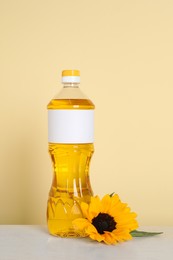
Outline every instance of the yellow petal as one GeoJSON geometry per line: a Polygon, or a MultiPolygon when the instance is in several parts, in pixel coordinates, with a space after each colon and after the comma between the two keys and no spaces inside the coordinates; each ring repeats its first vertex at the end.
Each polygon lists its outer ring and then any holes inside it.
{"type": "Polygon", "coordinates": [[[111,197],[111,201],[112,205],[115,205],[120,202],[120,199],[118,195],[116,194],[115,194],[111,197]]]}
{"type": "Polygon", "coordinates": [[[91,224],[89,225],[88,226],[85,231],[86,231],[86,234],[89,235],[90,238],[94,240],[98,240],[96,241],[101,242],[103,239],[102,235],[100,235],[95,227],[91,224]]]}
{"type": "Polygon", "coordinates": [[[89,215],[88,210],[89,207],[87,203],[83,202],[81,202],[81,206],[80,204],[82,212],[85,218],[89,219],[89,215]]]}
{"type": "Polygon", "coordinates": [[[80,230],[83,230],[87,228],[89,224],[90,224],[88,220],[83,218],[78,218],[74,220],[73,219],[73,223],[72,221],[74,227],[80,230]]]}
{"type": "Polygon", "coordinates": [[[86,232],[88,235],[93,234],[98,234],[98,232],[96,228],[95,229],[94,225],[90,224],[86,227],[86,232]]]}
{"type": "Polygon", "coordinates": [[[114,230],[112,233],[115,235],[116,241],[121,242],[132,239],[132,237],[128,231],[126,230],[120,230],[122,231],[118,230],[114,230]]]}
{"type": "Polygon", "coordinates": [[[110,194],[109,196],[108,194],[104,196],[101,201],[101,212],[104,213],[108,213],[110,211],[111,203],[111,199],[110,194]]]}
{"type": "Polygon", "coordinates": [[[92,219],[98,215],[101,211],[101,202],[99,197],[97,196],[93,197],[91,197],[91,201],[89,207],[89,218],[92,219]]]}
{"type": "Polygon", "coordinates": [[[89,236],[90,238],[99,242],[103,241],[103,237],[98,233],[96,234],[90,234],[89,236]]]}
{"type": "Polygon", "coordinates": [[[104,242],[109,245],[112,244],[116,244],[117,243],[116,238],[116,236],[111,232],[106,232],[103,234],[104,240],[104,242]]]}

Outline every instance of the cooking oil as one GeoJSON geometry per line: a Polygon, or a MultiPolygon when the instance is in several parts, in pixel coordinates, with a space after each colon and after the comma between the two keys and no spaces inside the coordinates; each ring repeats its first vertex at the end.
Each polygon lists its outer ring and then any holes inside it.
{"type": "Polygon", "coordinates": [[[80,207],[80,203],[83,201],[88,203],[90,202],[90,198],[93,194],[90,182],[89,173],[89,167],[91,158],[94,151],[93,138],[93,126],[94,116],[93,118],[94,104],[79,90],[79,81],[80,83],[79,71],[74,70],[62,71],[62,79],[64,86],[61,92],[51,100],[47,107],[48,109],[48,129],[49,151],[53,167],[53,176],[52,185],[49,194],[47,209],[47,221],[50,234],[63,237],[69,237],[86,236],[81,231],[75,230],[72,223],[74,219],[82,217],[82,213],[80,207]]]}

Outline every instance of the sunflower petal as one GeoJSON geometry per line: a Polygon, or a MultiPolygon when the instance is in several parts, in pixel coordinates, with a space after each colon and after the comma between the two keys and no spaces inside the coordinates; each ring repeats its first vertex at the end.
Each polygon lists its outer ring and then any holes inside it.
{"type": "Polygon", "coordinates": [[[112,205],[115,205],[120,202],[120,199],[118,195],[116,194],[114,194],[111,198],[112,205]]]}
{"type": "Polygon", "coordinates": [[[111,199],[110,194],[109,196],[108,194],[104,196],[101,201],[101,212],[104,213],[108,213],[110,209],[111,205],[111,199]]]}
{"type": "Polygon", "coordinates": [[[114,230],[113,233],[115,235],[116,239],[117,242],[121,242],[129,240],[133,239],[132,238],[131,234],[127,231],[129,230],[114,230]]]}
{"type": "Polygon", "coordinates": [[[96,228],[95,229],[94,225],[90,224],[86,227],[86,232],[88,235],[93,234],[98,234],[98,232],[96,228]]]}
{"type": "Polygon", "coordinates": [[[87,235],[89,235],[90,238],[94,240],[97,240],[99,242],[103,241],[103,239],[102,235],[100,235],[95,227],[91,224],[89,225],[88,225],[85,231],[87,235]]]}
{"type": "Polygon", "coordinates": [[[82,212],[85,218],[89,219],[89,215],[88,210],[89,207],[87,203],[83,202],[81,202],[81,206],[80,204],[82,212]]]}
{"type": "Polygon", "coordinates": [[[99,242],[103,241],[103,239],[102,235],[98,233],[97,229],[91,224],[86,228],[86,234],[89,235],[90,238],[94,240],[97,240],[99,242]]]}
{"type": "Polygon", "coordinates": [[[101,202],[99,197],[97,196],[93,197],[91,197],[91,201],[89,207],[89,218],[92,219],[98,215],[100,213],[101,209],[101,202]]]}
{"type": "Polygon", "coordinates": [[[89,224],[90,224],[88,220],[83,218],[78,218],[74,220],[73,219],[73,223],[72,221],[74,227],[80,230],[83,230],[87,228],[89,224]]]}
{"type": "Polygon", "coordinates": [[[89,236],[90,238],[99,242],[103,241],[103,237],[98,233],[96,234],[90,234],[89,236]]]}
{"type": "Polygon", "coordinates": [[[116,236],[111,232],[105,232],[105,234],[103,234],[104,238],[104,242],[109,245],[114,244],[116,244],[117,243],[116,238],[116,236]]]}

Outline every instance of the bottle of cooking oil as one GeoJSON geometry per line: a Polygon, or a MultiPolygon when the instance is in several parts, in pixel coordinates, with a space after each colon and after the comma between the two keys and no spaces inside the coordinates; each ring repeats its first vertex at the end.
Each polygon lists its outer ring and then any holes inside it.
{"type": "Polygon", "coordinates": [[[63,87],[59,94],[52,99],[48,105],[48,133],[49,151],[52,161],[54,174],[51,188],[49,194],[47,210],[47,215],[48,227],[50,234],[63,237],[70,237],[85,236],[82,232],[75,230],[73,226],[72,221],[77,218],[82,217],[80,206],[81,201],[89,202],[90,198],[93,194],[89,177],[89,166],[92,155],[94,151],[93,141],[94,123],[94,104],[81,91],[79,87],[80,79],[80,71],[76,70],[64,70],[62,73],[62,79],[63,87]]]}

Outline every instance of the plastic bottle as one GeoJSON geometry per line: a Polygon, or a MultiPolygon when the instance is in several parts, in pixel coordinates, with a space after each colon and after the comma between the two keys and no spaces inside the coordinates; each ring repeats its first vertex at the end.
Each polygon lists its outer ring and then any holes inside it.
{"type": "Polygon", "coordinates": [[[54,97],[47,106],[48,110],[48,131],[49,151],[52,161],[54,174],[51,188],[49,194],[47,209],[47,217],[48,227],[50,234],[63,237],[71,237],[84,236],[83,232],[76,231],[73,226],[72,221],[77,218],[82,217],[80,206],[81,201],[89,202],[90,198],[93,194],[89,177],[89,168],[90,160],[94,151],[93,141],[94,123],[94,105],[81,91],[79,87],[80,79],[80,72],[77,70],[66,70],[62,72],[62,79],[63,87],[59,94],[54,97]]]}

